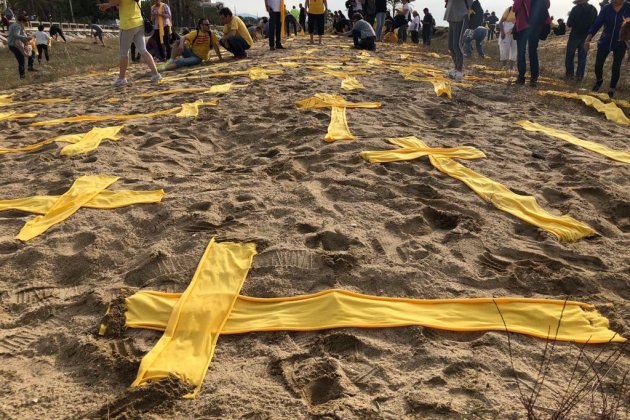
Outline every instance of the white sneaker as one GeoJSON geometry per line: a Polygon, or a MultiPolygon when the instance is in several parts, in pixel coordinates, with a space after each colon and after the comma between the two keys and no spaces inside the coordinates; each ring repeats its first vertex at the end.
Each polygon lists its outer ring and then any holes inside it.
{"type": "Polygon", "coordinates": [[[454,80],[457,82],[459,82],[463,81],[464,76],[462,72],[459,71],[455,71],[453,79],[454,80]]]}
{"type": "Polygon", "coordinates": [[[128,83],[126,78],[118,78],[113,82],[113,86],[116,87],[120,87],[124,86],[128,83]]]}
{"type": "Polygon", "coordinates": [[[156,74],[152,74],[151,78],[151,82],[160,82],[158,81],[162,80],[162,76],[158,73],[154,73],[156,74]]]}
{"type": "Polygon", "coordinates": [[[447,72],[447,77],[451,79],[454,79],[454,77],[456,70],[454,69],[452,69],[447,72]]]}

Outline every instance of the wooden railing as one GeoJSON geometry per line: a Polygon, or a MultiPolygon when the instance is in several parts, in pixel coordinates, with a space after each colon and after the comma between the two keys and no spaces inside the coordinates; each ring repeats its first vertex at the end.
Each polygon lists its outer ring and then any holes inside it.
{"type": "MultiPolygon", "coordinates": [[[[52,23],[57,25],[65,32],[90,32],[90,24],[75,23],[57,22],[52,22],[52,23]]],[[[51,22],[46,22],[31,21],[26,26],[27,30],[31,31],[36,30],[39,25],[43,25],[46,32],[51,28],[51,22]]],[[[120,30],[110,25],[99,25],[103,30],[105,32],[116,33],[120,30]]]]}

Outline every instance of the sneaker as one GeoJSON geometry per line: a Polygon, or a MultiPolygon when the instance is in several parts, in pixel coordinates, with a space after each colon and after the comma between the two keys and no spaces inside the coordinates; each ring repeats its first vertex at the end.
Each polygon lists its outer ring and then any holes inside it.
{"type": "Polygon", "coordinates": [[[613,98],[616,91],[616,89],[614,88],[610,88],[607,94],[608,94],[609,98],[613,98]]]}
{"type": "Polygon", "coordinates": [[[163,79],[159,72],[158,73],[152,74],[151,78],[151,82],[158,82],[163,79]]]}
{"type": "Polygon", "coordinates": [[[596,81],[592,89],[592,91],[597,92],[599,91],[603,83],[603,80],[600,80],[596,81]]]}
{"type": "Polygon", "coordinates": [[[277,48],[273,46],[270,46],[270,50],[273,51],[277,48]]]}
{"type": "Polygon", "coordinates": [[[525,83],[525,78],[518,77],[516,81],[516,84],[519,85],[523,86],[525,83]]]}
{"type": "Polygon", "coordinates": [[[454,79],[454,74],[455,76],[456,70],[454,69],[447,71],[447,77],[451,79],[454,79]]]}
{"type": "Polygon", "coordinates": [[[447,77],[457,82],[461,82],[463,79],[463,74],[461,71],[455,70],[450,70],[447,77]]]}
{"type": "Polygon", "coordinates": [[[530,84],[529,82],[530,87],[535,88],[537,87],[537,80],[532,80],[534,79],[530,80],[530,84]]]}
{"type": "Polygon", "coordinates": [[[276,45],[276,47],[274,48],[279,49],[284,49],[286,48],[281,45],[276,45]]]}
{"type": "Polygon", "coordinates": [[[113,86],[116,87],[121,87],[127,85],[127,83],[128,83],[126,78],[118,78],[113,82],[113,86]]]}

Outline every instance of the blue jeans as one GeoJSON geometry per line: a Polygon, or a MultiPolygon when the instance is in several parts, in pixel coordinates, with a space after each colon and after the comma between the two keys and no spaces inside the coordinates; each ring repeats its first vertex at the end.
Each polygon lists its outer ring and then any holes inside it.
{"type": "Polygon", "coordinates": [[[483,58],[484,56],[483,48],[482,44],[486,37],[487,33],[487,28],[479,27],[474,30],[474,34],[472,39],[468,38],[465,40],[464,47],[465,53],[467,57],[472,57],[472,41],[474,40],[476,45],[476,49],[480,57],[483,58]]]}
{"type": "Polygon", "coordinates": [[[539,75],[539,65],[537,48],[539,43],[539,37],[542,30],[543,24],[531,25],[518,33],[517,46],[517,58],[518,76],[517,83],[524,84],[526,71],[527,67],[526,62],[526,50],[528,50],[529,54],[531,82],[537,82],[539,75]]]}
{"type": "Polygon", "coordinates": [[[376,21],[377,25],[376,30],[376,38],[379,42],[381,40],[382,32],[386,16],[386,12],[380,12],[376,14],[376,21]]]}
{"type": "Polygon", "coordinates": [[[566,50],[566,57],[565,64],[567,77],[574,77],[574,57],[577,49],[577,60],[578,60],[576,76],[578,80],[582,80],[584,78],[587,55],[584,46],[585,37],[576,37],[571,34],[568,40],[566,50]]]}
{"type": "Polygon", "coordinates": [[[185,46],[182,54],[182,58],[177,59],[175,63],[178,68],[180,67],[191,66],[199,64],[204,60],[192,53],[191,49],[185,46]]]}

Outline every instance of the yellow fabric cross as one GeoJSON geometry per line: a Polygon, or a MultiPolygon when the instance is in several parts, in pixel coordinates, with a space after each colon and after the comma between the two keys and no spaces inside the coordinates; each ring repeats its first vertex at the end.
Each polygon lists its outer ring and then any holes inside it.
{"type": "Polygon", "coordinates": [[[473,148],[432,149],[419,139],[412,137],[389,139],[389,142],[400,147],[401,149],[386,151],[369,151],[361,152],[359,156],[372,163],[389,162],[397,160],[408,160],[427,154],[432,165],[441,172],[463,182],[486,201],[490,202],[497,208],[513,215],[528,223],[535,225],[551,233],[561,241],[574,242],[586,237],[592,236],[597,233],[587,225],[576,220],[569,216],[556,216],[548,212],[539,206],[534,197],[516,194],[504,186],[467,168],[450,158],[474,159],[485,156],[482,152],[473,148]],[[445,154],[445,150],[452,155],[445,154]]]}
{"type": "Polygon", "coordinates": [[[85,153],[94,150],[99,146],[103,139],[108,139],[116,141],[121,139],[116,135],[124,128],[124,124],[119,126],[99,128],[94,128],[86,133],[59,136],[42,141],[31,145],[15,148],[0,148],[0,154],[23,152],[35,150],[54,142],[59,142],[72,143],[64,147],[60,152],[61,155],[75,155],[85,153]]]}
{"type": "Polygon", "coordinates": [[[626,163],[630,163],[630,152],[619,151],[611,149],[604,145],[580,139],[565,131],[560,130],[545,126],[525,120],[522,120],[515,123],[528,131],[537,132],[541,132],[550,136],[555,137],[605,156],[611,159],[626,163]]]}
{"type": "MultiPolygon", "coordinates": [[[[216,243],[212,238],[189,285],[183,294],[140,291],[126,299],[125,326],[132,328],[146,328],[165,331],[155,347],[143,358],[133,387],[173,375],[195,386],[194,391],[185,397],[193,397],[199,392],[221,334],[236,334],[260,331],[311,331],[335,328],[381,328],[417,325],[452,331],[508,331],[546,339],[587,343],[626,342],[624,338],[609,329],[608,321],[588,304],[570,301],[516,298],[490,298],[427,300],[364,295],[344,290],[332,289],[309,295],[274,298],[259,298],[243,296],[239,294],[256,253],[254,244],[216,243]],[[561,328],[557,328],[561,317],[561,328]]],[[[99,333],[103,336],[107,331],[107,325],[102,324],[99,333]]]]}
{"type": "Polygon", "coordinates": [[[594,108],[599,112],[605,114],[607,119],[622,125],[630,125],[630,120],[618,106],[614,102],[605,103],[600,100],[599,99],[589,95],[582,95],[575,93],[556,91],[537,91],[537,94],[541,96],[556,96],[565,98],[581,100],[585,104],[594,108]]]}
{"type": "Polygon", "coordinates": [[[381,104],[377,102],[353,103],[345,101],[341,96],[329,94],[319,93],[315,96],[296,102],[298,109],[311,109],[332,108],[331,113],[331,119],[327,133],[324,139],[327,142],[332,142],[336,140],[350,140],[354,138],[349,129],[346,116],[346,108],[380,108],[381,104]]]}
{"type": "Polygon", "coordinates": [[[60,196],[36,196],[19,199],[7,200],[0,200],[0,211],[9,210],[17,210],[40,214],[26,223],[15,238],[25,242],[39,235],[47,230],[52,226],[68,218],[82,207],[105,209],[110,209],[122,207],[134,204],[149,203],[159,203],[164,195],[164,190],[150,191],[105,191],[108,187],[119,179],[118,177],[100,175],[96,176],[82,176],[78,178],[67,192],[60,196]]]}

